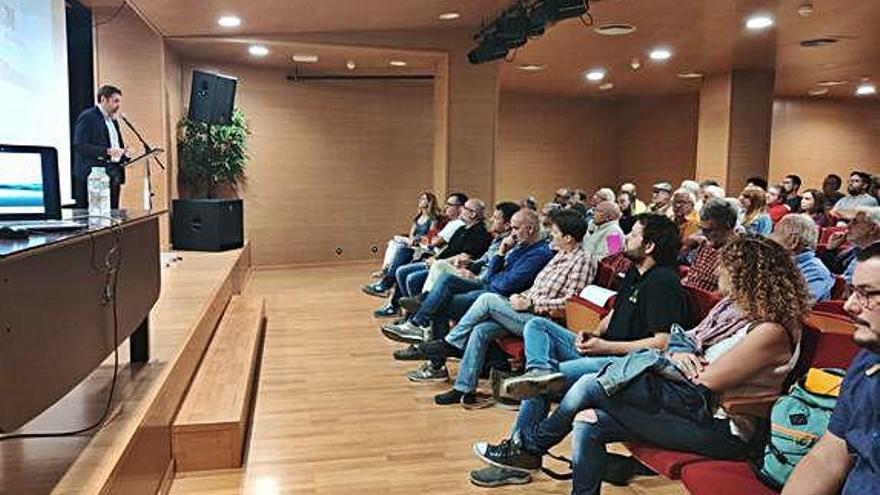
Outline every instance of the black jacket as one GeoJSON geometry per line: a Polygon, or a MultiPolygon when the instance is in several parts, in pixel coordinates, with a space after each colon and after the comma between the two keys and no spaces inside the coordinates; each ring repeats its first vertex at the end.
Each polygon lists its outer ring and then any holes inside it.
{"type": "MultiPolygon", "coordinates": [[[[96,105],[80,113],[75,124],[73,144],[74,154],[74,174],[77,179],[86,180],[91,171],[92,167],[105,167],[109,176],[121,183],[125,183],[125,170],[119,163],[111,163],[107,152],[110,147],[110,139],[108,130],[106,126],[103,113],[96,105]]],[[[119,139],[119,146],[124,149],[123,137],[118,123],[114,119],[113,124],[116,128],[119,139]]]]}

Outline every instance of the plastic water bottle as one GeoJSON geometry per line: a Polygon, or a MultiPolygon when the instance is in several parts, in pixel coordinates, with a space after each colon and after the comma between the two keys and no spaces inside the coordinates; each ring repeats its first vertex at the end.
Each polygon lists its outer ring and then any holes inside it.
{"type": "Polygon", "coordinates": [[[93,167],[87,179],[87,184],[89,203],[89,216],[104,217],[109,217],[111,212],[110,201],[110,179],[104,168],[98,167],[93,167]]]}

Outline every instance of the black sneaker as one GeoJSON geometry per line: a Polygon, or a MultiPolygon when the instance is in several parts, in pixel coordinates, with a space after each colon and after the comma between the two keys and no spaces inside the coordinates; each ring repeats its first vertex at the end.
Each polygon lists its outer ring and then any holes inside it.
{"type": "Polygon", "coordinates": [[[506,439],[495,446],[486,442],[475,443],[473,448],[476,455],[482,460],[488,464],[503,468],[524,471],[536,471],[541,468],[542,460],[542,456],[529,453],[523,447],[517,434],[514,437],[506,439]]]}
{"type": "Polygon", "coordinates": [[[510,378],[504,381],[501,388],[501,395],[516,400],[521,400],[545,394],[558,394],[564,389],[565,383],[565,378],[562,373],[538,369],[532,369],[521,375],[516,377],[510,378]]]}
{"type": "Polygon", "coordinates": [[[529,472],[517,470],[502,468],[495,466],[489,466],[483,469],[470,471],[469,476],[469,480],[475,485],[482,487],[496,487],[508,485],[519,485],[531,482],[531,476],[529,472]]]}
{"type": "Polygon", "coordinates": [[[658,474],[633,457],[610,453],[608,453],[602,475],[602,480],[616,486],[627,486],[632,478],[636,476],[655,476],[658,474]]]}
{"type": "Polygon", "coordinates": [[[361,290],[366,294],[371,296],[383,298],[387,298],[391,290],[381,287],[378,282],[372,284],[368,284],[361,286],[361,290]]]}
{"type": "Polygon", "coordinates": [[[409,345],[407,348],[394,351],[393,356],[395,360],[406,361],[422,361],[426,359],[425,355],[419,351],[416,345],[409,345]]]}
{"type": "Polygon", "coordinates": [[[401,312],[399,307],[395,307],[389,303],[377,309],[373,313],[374,318],[388,318],[393,317],[400,316],[401,312]]]}
{"type": "Polygon", "coordinates": [[[434,400],[435,404],[440,405],[448,405],[457,404],[461,403],[466,394],[454,389],[448,391],[434,396],[434,400]]]}
{"type": "Polygon", "coordinates": [[[463,357],[463,351],[441,339],[437,339],[418,344],[418,347],[421,352],[430,359],[444,359],[452,357],[459,358],[463,357]]]}

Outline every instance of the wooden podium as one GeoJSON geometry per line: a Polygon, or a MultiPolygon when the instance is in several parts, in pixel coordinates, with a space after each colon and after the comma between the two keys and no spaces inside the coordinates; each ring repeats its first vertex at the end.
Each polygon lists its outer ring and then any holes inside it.
{"type": "MultiPolygon", "coordinates": [[[[162,212],[136,212],[121,210],[113,212],[114,226],[108,220],[77,232],[36,234],[21,240],[0,240],[0,398],[0,432],[7,433],[16,430],[64,396],[105,360],[123,340],[131,339],[131,360],[144,362],[149,360],[148,315],[160,293],[160,272],[158,215],[162,212]],[[112,276],[107,266],[118,266],[118,274],[112,276]]],[[[86,212],[65,212],[69,217],[86,212]]]]}

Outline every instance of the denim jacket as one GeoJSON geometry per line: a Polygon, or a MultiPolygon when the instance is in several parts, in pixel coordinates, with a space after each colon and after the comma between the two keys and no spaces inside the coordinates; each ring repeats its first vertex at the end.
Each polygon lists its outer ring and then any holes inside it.
{"type": "Polygon", "coordinates": [[[621,358],[613,361],[600,370],[596,379],[607,395],[611,396],[633,380],[648,371],[674,381],[689,382],[682,372],[667,356],[670,354],[680,352],[697,353],[696,344],[679,324],[672,324],[667,353],[652,349],[645,349],[632,352],[621,358]]]}

